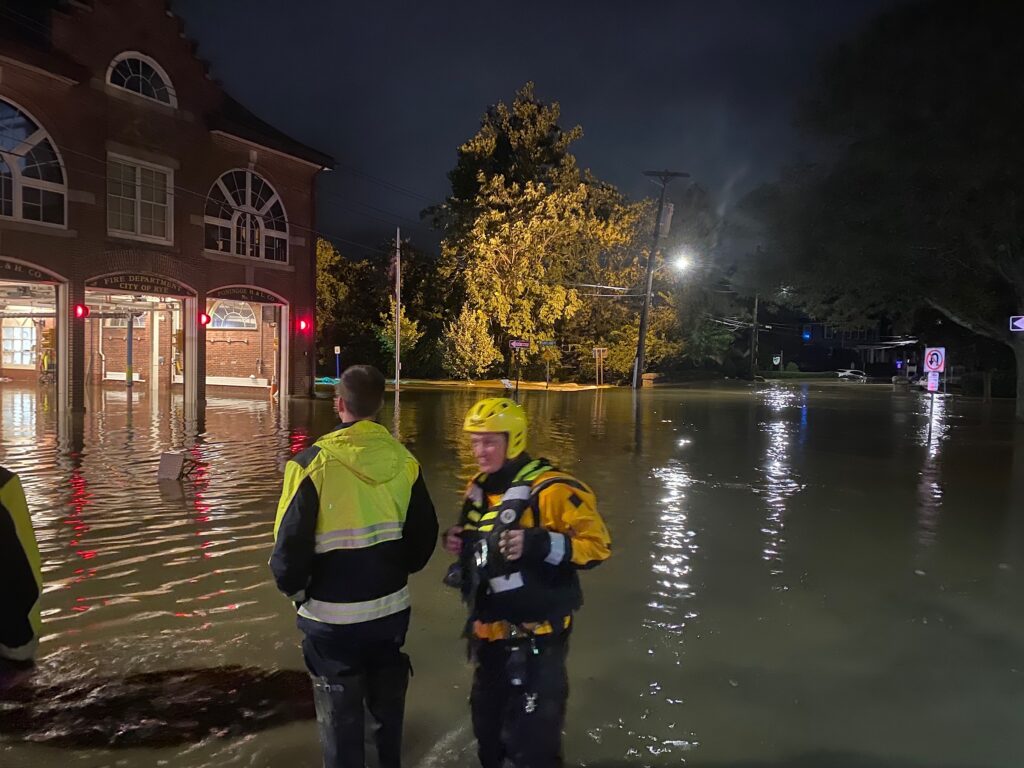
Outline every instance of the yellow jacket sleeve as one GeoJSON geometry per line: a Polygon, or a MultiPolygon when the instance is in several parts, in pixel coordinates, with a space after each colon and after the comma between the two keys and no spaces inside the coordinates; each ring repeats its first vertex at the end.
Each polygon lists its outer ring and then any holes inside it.
{"type": "Polygon", "coordinates": [[[575,566],[585,568],[592,567],[607,559],[611,553],[610,535],[603,519],[597,509],[596,496],[589,487],[565,475],[564,482],[553,481],[539,492],[538,507],[540,514],[540,525],[550,531],[563,534],[568,538],[572,555],[568,558],[575,566]]]}

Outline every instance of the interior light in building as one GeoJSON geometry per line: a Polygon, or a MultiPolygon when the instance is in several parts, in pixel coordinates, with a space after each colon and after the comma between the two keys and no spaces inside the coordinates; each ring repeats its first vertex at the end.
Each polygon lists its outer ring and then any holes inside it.
{"type": "Polygon", "coordinates": [[[203,312],[199,313],[198,320],[200,326],[204,326],[208,325],[211,321],[211,317],[207,313],[203,312]]]}
{"type": "Polygon", "coordinates": [[[90,309],[87,305],[81,304],[76,304],[74,307],[74,317],[77,319],[84,319],[88,318],[90,313],[90,309]]]}

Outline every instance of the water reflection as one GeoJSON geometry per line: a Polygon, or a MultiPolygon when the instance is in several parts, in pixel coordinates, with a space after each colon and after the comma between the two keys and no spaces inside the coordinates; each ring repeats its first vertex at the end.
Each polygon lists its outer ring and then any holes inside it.
{"type": "Polygon", "coordinates": [[[604,390],[595,390],[592,396],[591,411],[591,433],[594,438],[604,438],[606,434],[607,412],[604,390]]]}
{"type": "Polygon", "coordinates": [[[923,551],[933,545],[936,539],[943,498],[942,477],[940,459],[942,446],[949,436],[949,398],[942,396],[931,395],[918,401],[916,412],[925,422],[918,428],[918,442],[925,450],[925,458],[919,473],[917,492],[918,510],[917,514],[918,526],[917,541],[923,551]]]}
{"type": "MultiPolygon", "coordinates": [[[[664,486],[665,494],[660,503],[660,508],[655,527],[651,551],[652,569],[656,579],[648,606],[653,613],[644,622],[645,627],[655,631],[655,637],[675,636],[681,638],[688,621],[696,618],[697,614],[687,609],[687,603],[693,596],[691,556],[697,551],[696,532],[688,527],[686,504],[686,491],[694,482],[682,463],[674,460],[668,466],[655,470],[654,475],[664,486]]],[[[673,644],[673,652],[678,659],[679,649],[673,644]]]]}
{"type": "MultiPolygon", "coordinates": [[[[531,425],[531,450],[554,458],[594,485],[615,540],[615,557],[583,578],[588,601],[574,635],[566,754],[588,765],[842,766],[877,766],[887,761],[862,753],[863,733],[870,733],[874,755],[911,755],[901,766],[974,765],[1015,768],[1024,747],[1016,721],[1022,698],[1006,678],[1024,641],[1017,610],[1024,572],[1019,554],[1022,485],[1021,433],[1006,429],[1013,408],[996,402],[983,418],[969,401],[938,402],[930,439],[923,429],[927,403],[859,387],[812,389],[738,388],[645,391],[635,413],[632,392],[522,393],[531,425]],[[950,546],[931,546],[927,571],[942,582],[912,577],[919,520],[913,512],[921,466],[922,498],[939,489],[950,546]],[[775,564],[809,578],[781,594],[775,564]]],[[[220,398],[210,403],[207,433],[192,437],[184,430],[181,397],[137,391],[129,434],[126,398],[98,396],[83,421],[60,424],[40,393],[0,386],[0,462],[22,474],[45,562],[44,636],[31,696],[0,703],[0,765],[18,768],[67,762],[82,768],[173,766],[183,768],[320,764],[292,608],[269,583],[266,563],[284,462],[337,423],[327,401],[294,401],[287,421],[276,416],[268,401],[220,398]],[[203,470],[180,483],[158,484],[155,475],[160,450],[189,450],[203,470]]],[[[470,677],[457,636],[465,618],[461,605],[439,585],[448,559],[441,555],[413,579],[415,618],[408,645],[418,672],[410,687],[406,764],[428,768],[471,765],[466,697],[470,677]]],[[[416,391],[402,391],[398,426],[424,462],[439,511],[450,520],[474,463],[460,425],[468,407],[494,390],[416,391]]]]}
{"type": "Polygon", "coordinates": [[[81,749],[94,748],[163,747],[198,742],[210,737],[228,739],[314,717],[308,674],[300,671],[268,671],[242,666],[150,671],[121,677],[76,676],[56,682],[39,682],[29,676],[0,691],[0,735],[52,746],[81,749]]]}
{"type": "Polygon", "coordinates": [[[654,581],[643,622],[646,651],[659,671],[639,692],[641,706],[638,723],[622,717],[613,727],[624,732],[632,743],[625,752],[628,758],[650,758],[688,752],[699,745],[693,733],[683,734],[678,718],[683,718],[679,708],[683,703],[686,692],[676,671],[681,666],[686,650],[686,629],[700,616],[693,604],[697,591],[693,570],[693,557],[698,550],[697,532],[690,526],[687,493],[694,482],[688,469],[681,461],[674,459],[664,467],[653,470],[653,477],[664,487],[664,495],[659,499],[657,517],[653,526],[650,557],[654,581]]]}
{"type": "MultiPolygon", "coordinates": [[[[759,425],[760,430],[767,436],[767,442],[764,460],[760,469],[764,479],[763,494],[767,510],[762,532],[765,538],[761,557],[768,563],[772,577],[781,577],[784,573],[784,563],[786,512],[787,500],[803,488],[792,467],[790,451],[794,433],[798,431],[801,437],[806,433],[806,390],[797,391],[790,388],[772,387],[763,392],[764,404],[775,418],[759,425]],[[800,407],[799,429],[788,420],[790,409],[800,407]]],[[[787,590],[787,586],[779,584],[778,589],[787,590]]]]}

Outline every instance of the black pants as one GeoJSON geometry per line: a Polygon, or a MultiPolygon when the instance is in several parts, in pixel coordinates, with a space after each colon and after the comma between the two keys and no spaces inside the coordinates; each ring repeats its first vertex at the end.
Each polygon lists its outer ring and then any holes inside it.
{"type": "Polygon", "coordinates": [[[481,764],[484,768],[501,768],[507,759],[516,768],[558,768],[563,765],[561,743],[568,693],[566,662],[568,650],[568,635],[536,639],[536,654],[529,641],[480,642],[474,650],[476,666],[471,697],[472,720],[481,764]]]}
{"type": "Polygon", "coordinates": [[[405,637],[401,636],[387,641],[345,638],[328,638],[306,635],[303,641],[304,658],[313,681],[314,698],[325,768],[365,768],[364,706],[371,714],[380,768],[400,768],[405,699],[411,669],[408,656],[400,651],[405,637]]]}

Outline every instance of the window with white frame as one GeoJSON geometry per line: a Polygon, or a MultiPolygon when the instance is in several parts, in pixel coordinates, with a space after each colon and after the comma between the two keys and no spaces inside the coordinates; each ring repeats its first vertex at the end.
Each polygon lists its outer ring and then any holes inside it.
{"type": "MultiPolygon", "coordinates": [[[[111,328],[127,328],[128,322],[127,312],[124,316],[110,317],[104,319],[104,327],[111,328]]],[[[136,313],[134,317],[133,324],[134,329],[144,328],[146,325],[146,313],[136,313]]]]}
{"type": "Polygon", "coordinates": [[[2,331],[2,358],[4,366],[30,368],[35,366],[36,360],[37,328],[34,321],[30,319],[19,319],[9,318],[3,320],[2,331]]]}
{"type": "Polygon", "coordinates": [[[45,130],[22,110],[4,99],[0,99],[0,216],[9,218],[61,226],[66,225],[66,197],[67,189],[64,167],[51,138],[45,130]]]}
{"type": "Polygon", "coordinates": [[[173,107],[177,106],[176,94],[169,78],[166,73],[154,59],[137,52],[125,52],[116,57],[109,67],[107,79],[110,85],[150,100],[173,107]]]}
{"type": "Polygon", "coordinates": [[[210,328],[217,329],[257,330],[257,320],[254,312],[248,303],[226,300],[222,300],[215,303],[209,313],[211,319],[210,328]]]}
{"type": "Polygon", "coordinates": [[[233,170],[224,174],[215,182],[208,195],[205,212],[205,248],[209,251],[285,263],[288,259],[288,225],[282,201],[275,191],[263,178],[249,170],[233,170]]]}
{"type": "Polygon", "coordinates": [[[107,187],[107,221],[109,234],[161,242],[171,242],[173,238],[172,225],[172,193],[173,173],[170,169],[110,154],[108,158],[107,187]]]}

